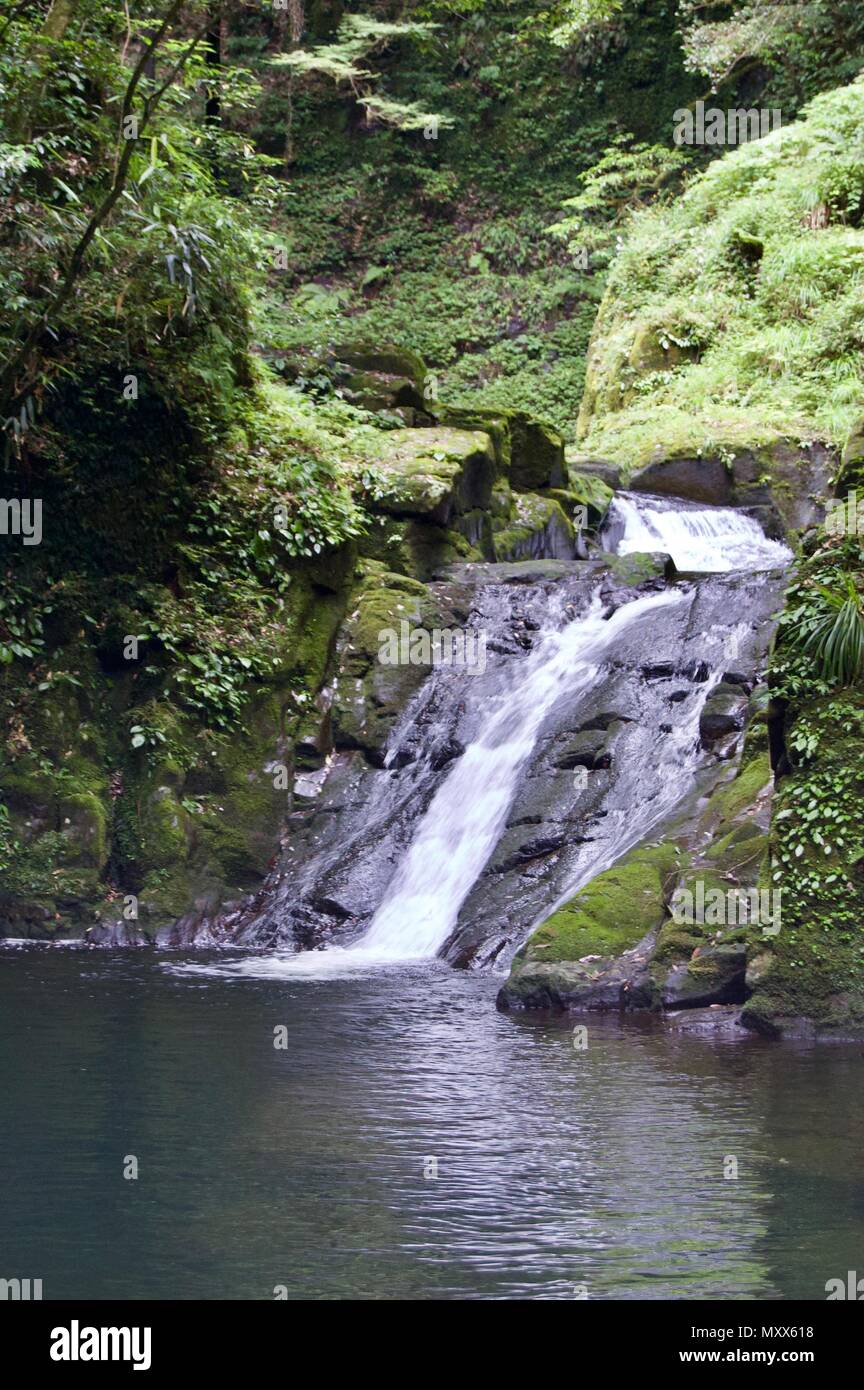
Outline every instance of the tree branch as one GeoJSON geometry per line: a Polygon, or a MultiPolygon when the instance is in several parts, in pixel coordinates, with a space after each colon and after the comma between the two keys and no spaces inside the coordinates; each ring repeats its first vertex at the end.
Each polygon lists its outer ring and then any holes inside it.
{"type": "MultiPolygon", "coordinates": [[[[66,304],[80,274],[87,251],[100,228],[110,214],[123,192],[136,140],[126,139],[118,161],[109,190],[91,216],[70,257],[66,272],[56,293],[33,324],[19,348],[7,362],[0,373],[0,414],[6,416],[31,382],[18,386],[16,377],[24,369],[32,380],[32,367],[27,368],[32,355],[48,326],[66,304]]],[[[124,122],[132,113],[132,105],[146,66],[181,10],[184,0],[174,0],[156,32],[148,41],[133,70],[125,92],[120,119],[121,136],[124,122]]],[[[143,130],[162,97],[180,74],[206,32],[207,22],[194,36],[161,85],[144,100],[139,119],[139,133],[143,130]]]]}

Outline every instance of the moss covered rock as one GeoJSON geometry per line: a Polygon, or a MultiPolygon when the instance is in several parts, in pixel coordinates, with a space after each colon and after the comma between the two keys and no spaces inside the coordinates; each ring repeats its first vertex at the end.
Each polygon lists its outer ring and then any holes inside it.
{"type": "Polygon", "coordinates": [[[513,500],[513,514],[508,522],[496,521],[493,527],[494,558],[506,562],[535,558],[573,559],[575,551],[575,531],[560,502],[556,498],[533,493],[516,493],[513,500]]]}
{"type": "Polygon", "coordinates": [[[427,654],[412,645],[412,634],[458,625],[453,613],[440,605],[425,585],[406,576],[390,573],[370,561],[367,573],[352,596],[351,611],[341,634],[338,670],[334,681],[331,716],[333,741],[337,748],[360,748],[375,765],[383,762],[384,746],[394,723],[432,668],[427,654]],[[392,643],[396,644],[398,659],[391,660],[392,643]]]}
{"type": "Polygon", "coordinates": [[[854,424],[847,437],[843,449],[835,489],[838,496],[842,496],[852,489],[864,489],[864,416],[854,424]]]}
{"type": "Polygon", "coordinates": [[[512,412],[510,416],[511,440],[511,457],[510,480],[514,488],[531,491],[544,488],[559,488],[565,485],[566,473],[563,438],[557,431],[523,412],[512,412]]]}
{"type": "Polygon", "coordinates": [[[488,508],[497,471],[494,447],[488,433],[439,427],[392,431],[384,437],[379,468],[381,486],[374,500],[375,509],[399,516],[418,516],[444,526],[455,516],[475,508],[488,508]]]}
{"type": "Polygon", "coordinates": [[[533,934],[514,960],[510,977],[498,996],[500,1008],[597,1009],[651,1007],[657,994],[646,968],[650,955],[650,938],[664,919],[668,891],[676,876],[678,859],[672,844],[631,850],[619,863],[600,875],[548,918],[533,934]]]}

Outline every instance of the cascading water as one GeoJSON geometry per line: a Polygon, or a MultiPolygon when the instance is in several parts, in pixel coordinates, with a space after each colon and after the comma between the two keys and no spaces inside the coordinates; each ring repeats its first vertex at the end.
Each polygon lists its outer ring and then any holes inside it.
{"type": "Polygon", "coordinates": [[[588,616],[549,636],[521,666],[513,687],[501,693],[483,735],[466,750],[434,797],[386,899],[375,916],[367,934],[354,948],[384,959],[434,956],[450,935],[465,897],[484,867],[505,825],[521,768],[534,747],[539,728],[551,708],[565,694],[574,702],[595,682],[601,663],[626,627],[645,620],[659,608],[682,602],[684,595],[669,590],[622,607],[606,622],[596,599],[588,616]]]}
{"type": "MultiPolygon", "coordinates": [[[[614,501],[604,543],[619,553],[670,550],[680,571],[705,571],[707,578],[634,598],[606,574],[580,617],[567,618],[570,579],[527,587],[542,629],[529,653],[511,656],[476,681],[437,671],[394,731],[384,770],[361,773],[343,834],[327,834],[327,815],[305,865],[285,873],[261,922],[271,944],[283,939],[280,925],[298,911],[329,912],[346,899],[345,870],[360,883],[353,900],[362,899],[389,859],[394,866],[376,891],[361,935],[350,945],[256,957],[215,967],[182,966],[231,974],[324,976],[443,954],[462,963],[488,963],[666,819],[692,788],[704,758],[699,739],[699,716],[712,689],[739,658],[752,667],[764,647],[764,629],[789,551],[764,537],[754,520],[728,508],[675,510],[658,499],[629,494],[614,501]],[[543,751],[567,730],[606,728],[618,729],[612,772],[593,772],[594,797],[582,803],[560,761],[543,751]],[[440,773],[429,750],[443,729],[465,729],[464,750],[440,773]],[[425,747],[405,765],[395,758],[416,737],[431,704],[425,747]],[[539,878],[527,871],[507,878],[508,863],[532,865],[533,857],[545,865],[539,878]],[[540,814],[530,814],[541,785],[540,814]],[[544,878],[549,853],[556,869],[544,878]],[[515,854],[503,853],[516,836],[515,854]]],[[[520,604],[490,568],[475,604],[493,639],[520,604]]],[[[256,942],[256,917],[243,940],[256,942]]],[[[574,563],[573,584],[581,573],[597,573],[574,563]]]]}
{"type": "Polygon", "coordinates": [[[679,570],[709,572],[752,571],[786,565],[789,558],[789,550],[780,543],[767,538],[756,520],[742,511],[728,508],[670,505],[666,499],[625,493],[617,495],[611,505],[604,533],[606,547],[620,554],[658,551],[670,554],[679,570]]]}

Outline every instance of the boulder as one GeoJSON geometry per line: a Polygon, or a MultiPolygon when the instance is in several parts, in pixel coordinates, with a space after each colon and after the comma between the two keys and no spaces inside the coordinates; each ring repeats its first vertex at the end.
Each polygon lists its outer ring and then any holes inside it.
{"type": "Polygon", "coordinates": [[[500,475],[509,479],[513,488],[526,491],[567,487],[567,475],[563,439],[557,431],[524,411],[467,405],[438,405],[435,410],[436,417],[442,424],[466,429],[486,431],[492,437],[500,475]]]}
{"type": "Polygon", "coordinates": [[[661,998],[664,1009],[702,1007],[715,1003],[743,1002],[747,954],[744,942],[729,942],[696,949],[689,962],[672,967],[661,986],[661,998]]]}
{"type": "Polygon", "coordinates": [[[510,480],[514,488],[531,491],[544,488],[560,488],[565,486],[566,474],[563,438],[551,427],[522,412],[510,412],[511,450],[510,480]]]}
{"type": "Polygon", "coordinates": [[[802,530],[820,521],[824,514],[835,459],[829,447],[817,442],[810,444],[780,438],[763,447],[726,449],[721,455],[681,455],[652,461],[633,474],[628,485],[636,491],[676,497],[709,505],[737,506],[749,509],[769,536],[780,539],[786,532],[802,530]]]}
{"type": "Polygon", "coordinates": [[[674,879],[677,863],[673,847],[667,844],[633,849],[614,866],[602,873],[555,912],[534,933],[514,959],[510,977],[498,995],[499,1008],[608,1009],[650,1007],[656,992],[647,971],[654,934],[664,919],[668,887],[674,879]]]}
{"type": "Polygon", "coordinates": [[[345,396],[354,405],[371,412],[405,412],[411,421],[416,418],[413,412],[424,410],[425,404],[422,394],[410,378],[392,373],[365,371],[354,371],[343,377],[342,388],[345,396]]]}
{"type": "Polygon", "coordinates": [[[723,682],[717,686],[707,699],[700,716],[700,735],[703,745],[709,745],[725,735],[736,732],[743,728],[748,706],[748,697],[741,684],[723,682]]]}
{"type": "Polygon", "coordinates": [[[429,428],[395,430],[384,436],[383,453],[377,465],[382,486],[372,505],[375,510],[398,516],[417,516],[446,527],[453,517],[477,508],[488,510],[497,469],[492,441],[487,433],[438,426],[429,428]]]}
{"type": "Polygon", "coordinates": [[[443,406],[439,404],[434,407],[435,418],[440,424],[460,429],[484,432],[490,436],[494,447],[499,479],[509,479],[511,460],[511,433],[510,422],[511,412],[490,407],[470,405],[443,406]]]}
{"type": "Polygon", "coordinates": [[[334,348],[333,354],[336,360],[358,373],[366,373],[408,381],[423,403],[427,379],[427,369],[421,357],[409,349],[388,344],[376,345],[356,343],[340,345],[334,348]]]}
{"type": "Polygon", "coordinates": [[[569,474],[577,473],[581,478],[587,476],[596,479],[609,489],[616,490],[622,486],[621,466],[613,461],[594,457],[568,447],[565,451],[566,466],[569,474]]]}
{"type": "Polygon", "coordinates": [[[682,457],[664,459],[651,463],[637,471],[630,480],[630,487],[635,491],[678,497],[710,505],[731,506],[734,500],[734,485],[731,469],[719,458],[682,457]]]}
{"type": "Polygon", "coordinates": [[[611,731],[607,728],[585,729],[559,743],[552,755],[553,766],[560,770],[572,770],[578,767],[594,770],[608,768],[611,764],[611,752],[609,746],[615,727],[611,731]]]}
{"type": "Polygon", "coordinates": [[[337,749],[361,749],[374,766],[382,765],[384,745],[396,719],[432,669],[431,663],[417,659],[416,652],[409,651],[407,662],[390,660],[382,633],[394,633],[399,641],[404,621],[409,630],[458,627],[459,616],[437,599],[425,585],[410,578],[385,572],[380,565],[369,565],[369,571],[352,598],[350,614],[340,637],[338,673],[334,681],[331,714],[333,743],[337,749]]]}
{"type": "Polygon", "coordinates": [[[835,485],[836,496],[845,496],[851,488],[864,489],[864,416],[855,423],[847,438],[842,453],[840,466],[835,485]]]}
{"type": "Polygon", "coordinates": [[[493,536],[495,560],[509,562],[527,559],[573,559],[575,552],[575,531],[559,501],[552,497],[531,493],[514,494],[513,518],[507,523],[500,523],[493,536]]]}

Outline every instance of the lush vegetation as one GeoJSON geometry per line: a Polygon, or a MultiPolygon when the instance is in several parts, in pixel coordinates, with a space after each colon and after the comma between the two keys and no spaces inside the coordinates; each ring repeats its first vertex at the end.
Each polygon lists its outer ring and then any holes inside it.
{"type": "Polygon", "coordinates": [[[783,436],[842,444],[860,412],[862,328],[860,306],[864,253],[864,163],[860,137],[864,115],[864,86],[858,83],[815,97],[801,121],[727,155],[697,179],[673,205],[639,211],[630,222],[626,244],[611,274],[608,302],[598,320],[581,420],[585,447],[635,463],[651,456],[659,432],[667,451],[708,453],[783,436]]]}
{"type": "MultiPolygon", "coordinates": [[[[38,546],[4,533],[0,573],[1,863],[7,895],[62,926],[94,920],[107,902],[138,894],[159,923],[259,882],[287,810],[270,773],[305,743],[357,594],[417,599],[431,564],[411,526],[371,513],[385,492],[378,468],[405,425],[442,418],[490,428],[499,452],[513,411],[529,411],[580,448],[631,467],[662,452],[721,457],[783,439],[841,445],[862,414],[861,291],[864,268],[864,19],[852,0],[786,5],[564,0],[540,10],[526,1],[430,0],[261,7],[173,0],[4,0],[0,8],[0,388],[4,498],[39,498],[44,526],[38,546]],[[783,130],[734,152],[673,143],[674,113],[699,101],[783,108],[783,130]],[[375,402],[369,374],[345,368],[356,344],[397,368],[406,401],[375,402]]],[[[848,819],[858,773],[822,756],[838,727],[856,740],[863,638],[859,547],[855,538],[821,543],[799,571],[773,664],[774,697],[785,707],[791,807],[776,820],[772,870],[801,891],[801,927],[823,894],[858,862],[848,819]],[[803,849],[800,788],[812,799],[820,856],[803,849]]],[[[530,511],[566,529],[567,487],[514,505],[506,489],[489,501],[497,514],[435,536],[435,555],[474,555],[479,533],[510,536],[530,511]]],[[[466,441],[452,438],[425,463],[446,470],[466,441]]]]}

